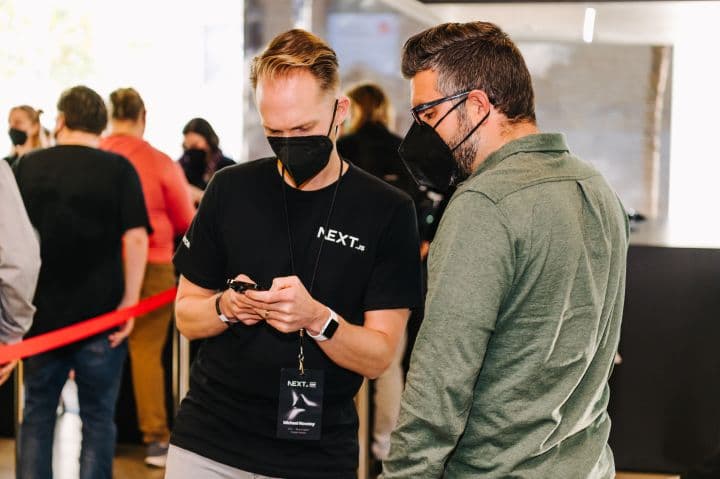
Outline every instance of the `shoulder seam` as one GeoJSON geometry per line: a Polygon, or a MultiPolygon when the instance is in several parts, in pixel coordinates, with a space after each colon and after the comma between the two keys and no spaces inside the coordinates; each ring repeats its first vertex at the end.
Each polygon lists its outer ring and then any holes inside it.
{"type": "Polygon", "coordinates": [[[496,197],[491,197],[489,193],[483,188],[476,188],[469,186],[465,189],[463,191],[479,193],[485,196],[494,203],[498,203],[502,201],[506,198],[514,194],[535,186],[546,183],[565,181],[582,181],[599,176],[601,176],[599,172],[593,172],[595,173],[585,176],[578,176],[572,175],[548,177],[536,180],[520,186],[514,189],[496,197]]]}

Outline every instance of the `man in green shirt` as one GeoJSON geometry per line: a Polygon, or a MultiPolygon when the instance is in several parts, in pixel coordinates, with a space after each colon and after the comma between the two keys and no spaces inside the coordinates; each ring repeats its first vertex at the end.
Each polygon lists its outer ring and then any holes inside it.
{"type": "Polygon", "coordinates": [[[623,305],[628,231],[626,216],[617,197],[597,170],[570,154],[562,134],[541,134],[536,125],[531,78],[521,54],[507,35],[491,23],[477,22],[436,26],[409,39],[403,51],[403,74],[411,80],[414,123],[400,148],[401,156],[421,184],[440,190],[459,182],[430,251],[426,314],[413,354],[397,429],[393,433],[390,457],[384,464],[384,478],[524,478],[565,479],[614,477],[614,460],[607,442],[610,428],[607,406],[609,395],[608,381],[619,338],[623,305]]]}

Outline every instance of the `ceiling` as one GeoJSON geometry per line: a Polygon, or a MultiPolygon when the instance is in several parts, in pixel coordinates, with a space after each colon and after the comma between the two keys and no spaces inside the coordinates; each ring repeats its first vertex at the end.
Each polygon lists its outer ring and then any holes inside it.
{"type": "Polygon", "coordinates": [[[706,35],[717,38],[720,22],[720,1],[695,1],[575,2],[469,2],[465,1],[457,3],[410,0],[384,0],[389,4],[409,15],[430,25],[450,21],[464,22],[475,20],[491,21],[499,25],[516,40],[544,40],[578,42],[582,40],[586,7],[593,7],[596,11],[596,17],[593,41],[600,43],[655,44],[673,44],[688,38],[701,38],[706,35]]]}

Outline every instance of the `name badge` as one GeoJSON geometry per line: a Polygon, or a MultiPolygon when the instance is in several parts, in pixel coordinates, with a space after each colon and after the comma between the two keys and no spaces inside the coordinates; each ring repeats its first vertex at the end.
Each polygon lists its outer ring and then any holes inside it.
{"type": "Polygon", "coordinates": [[[280,376],[279,400],[277,429],[277,437],[282,439],[305,440],[319,440],[321,436],[321,427],[324,386],[324,371],[308,369],[301,375],[297,368],[282,368],[280,376]]]}

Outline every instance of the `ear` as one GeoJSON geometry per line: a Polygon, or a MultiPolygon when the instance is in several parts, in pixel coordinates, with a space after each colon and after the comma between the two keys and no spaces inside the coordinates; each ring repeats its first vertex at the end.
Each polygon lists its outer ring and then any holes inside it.
{"type": "Polygon", "coordinates": [[[341,95],[338,100],[338,104],[337,109],[335,120],[335,125],[341,125],[345,120],[348,116],[350,109],[350,101],[348,97],[344,95],[341,95]]]}
{"type": "Polygon", "coordinates": [[[467,111],[472,115],[472,122],[474,123],[480,121],[493,107],[493,106],[484,90],[472,90],[468,95],[466,107],[467,111]]]}
{"type": "Polygon", "coordinates": [[[58,112],[57,116],[56,117],[56,123],[54,132],[55,134],[61,130],[65,127],[65,120],[64,113],[58,112]]]}

